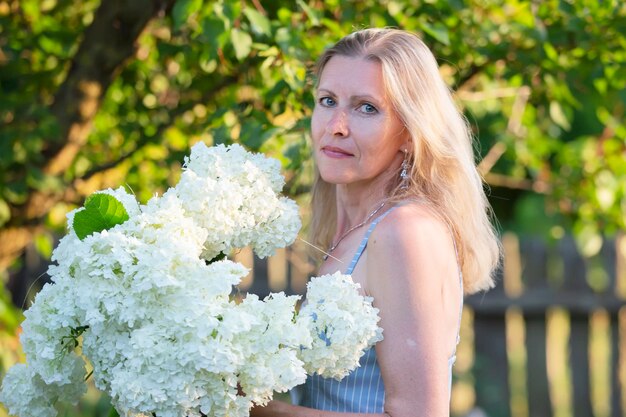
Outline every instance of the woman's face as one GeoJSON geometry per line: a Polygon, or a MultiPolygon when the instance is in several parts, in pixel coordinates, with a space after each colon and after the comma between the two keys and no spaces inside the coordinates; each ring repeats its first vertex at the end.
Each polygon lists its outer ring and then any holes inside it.
{"type": "Polygon", "coordinates": [[[382,77],[381,63],[364,59],[341,56],[333,56],[323,69],[316,94],[316,101],[311,124],[314,155],[321,177],[329,183],[340,184],[368,183],[386,172],[390,178],[397,172],[403,157],[402,149],[406,148],[408,135],[385,93],[382,77]]]}

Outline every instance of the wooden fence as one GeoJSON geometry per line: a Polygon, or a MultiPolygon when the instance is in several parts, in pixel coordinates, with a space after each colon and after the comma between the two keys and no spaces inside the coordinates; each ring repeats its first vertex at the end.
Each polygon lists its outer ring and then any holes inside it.
{"type": "Polygon", "coordinates": [[[557,415],[579,417],[624,416],[624,382],[626,335],[624,308],[624,286],[626,267],[626,241],[623,237],[605,242],[598,255],[590,259],[582,259],[572,239],[563,239],[552,247],[539,240],[519,240],[513,236],[504,236],[505,260],[501,284],[488,294],[469,297],[465,302],[473,312],[475,351],[476,402],[491,416],[523,416],[540,417],[557,415]],[[516,364],[516,355],[526,358],[516,364]],[[512,392],[514,386],[518,392],[512,392]]]}
{"type": "MultiPolygon", "coordinates": [[[[452,414],[456,416],[483,415],[490,417],[612,417],[626,415],[625,393],[626,371],[626,302],[626,237],[605,241],[597,257],[583,259],[571,238],[565,238],[553,244],[537,239],[520,240],[514,235],[508,234],[503,237],[505,260],[496,288],[488,292],[467,297],[463,317],[462,341],[457,354],[452,397],[452,414]]],[[[242,285],[242,290],[264,295],[272,291],[284,291],[289,294],[304,293],[307,278],[315,272],[305,253],[307,248],[297,244],[266,260],[255,259],[248,249],[237,253],[234,259],[253,269],[242,285]]]]}

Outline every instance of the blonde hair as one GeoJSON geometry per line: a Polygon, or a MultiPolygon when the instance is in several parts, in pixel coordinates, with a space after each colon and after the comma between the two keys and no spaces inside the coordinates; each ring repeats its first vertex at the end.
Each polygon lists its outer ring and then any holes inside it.
{"type": "MultiPolygon", "coordinates": [[[[440,76],[436,60],[426,45],[415,34],[397,29],[366,29],[352,33],[324,52],[318,60],[315,73],[318,80],[330,59],[336,55],[361,58],[380,62],[386,92],[410,136],[409,155],[410,168],[409,188],[399,188],[399,174],[394,183],[388,184],[387,197],[391,203],[416,199],[429,207],[450,226],[456,242],[463,275],[465,292],[469,294],[492,287],[494,283],[493,275],[500,259],[500,244],[490,219],[491,210],[483,189],[483,182],[476,168],[472,145],[472,138],[466,121],[455,104],[450,90],[440,76]]],[[[336,223],[335,185],[324,181],[317,170],[312,192],[313,215],[311,221],[312,241],[326,248],[332,239],[336,223]]]]}

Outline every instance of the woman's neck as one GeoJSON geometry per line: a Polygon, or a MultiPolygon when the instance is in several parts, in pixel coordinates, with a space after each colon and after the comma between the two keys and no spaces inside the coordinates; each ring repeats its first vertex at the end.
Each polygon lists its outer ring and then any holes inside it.
{"type": "Polygon", "coordinates": [[[360,183],[348,184],[338,184],[336,188],[337,214],[337,220],[336,237],[344,233],[351,228],[366,220],[374,210],[378,209],[386,198],[386,186],[388,183],[388,179],[379,177],[365,184],[360,183]]]}

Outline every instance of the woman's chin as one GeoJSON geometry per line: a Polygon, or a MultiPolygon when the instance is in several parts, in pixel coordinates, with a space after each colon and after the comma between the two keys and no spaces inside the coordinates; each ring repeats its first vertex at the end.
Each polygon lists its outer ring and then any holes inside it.
{"type": "Polygon", "coordinates": [[[325,182],[336,185],[344,184],[348,184],[352,182],[352,180],[348,177],[344,175],[328,175],[320,174],[321,177],[325,182]]]}

